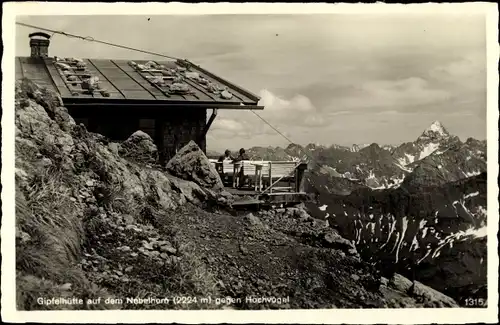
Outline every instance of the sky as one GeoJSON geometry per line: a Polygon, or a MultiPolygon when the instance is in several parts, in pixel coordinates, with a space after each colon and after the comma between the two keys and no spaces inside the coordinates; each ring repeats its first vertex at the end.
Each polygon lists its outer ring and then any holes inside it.
{"type": "MultiPolygon", "coordinates": [[[[484,15],[443,13],[433,14],[344,14],[272,15],[124,16],[19,16],[18,21],[151,51],[188,59],[260,96],[265,109],[256,112],[294,142],[304,145],[309,143],[346,145],[372,143],[395,144],[414,140],[434,121],[439,120],[449,132],[462,138],[486,139],[486,32],[484,15]]],[[[220,110],[207,136],[207,147],[213,150],[257,146],[286,146],[289,142],[249,111],[220,110]]],[[[49,55],[67,57],[125,59],[160,59],[153,56],[63,36],[55,35],[50,42],[49,55]]],[[[33,29],[16,26],[16,55],[30,55],[28,35],[33,29]]]]}

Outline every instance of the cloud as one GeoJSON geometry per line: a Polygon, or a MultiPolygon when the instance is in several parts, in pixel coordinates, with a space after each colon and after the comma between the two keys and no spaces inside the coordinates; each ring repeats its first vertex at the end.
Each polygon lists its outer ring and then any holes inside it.
{"type": "MultiPolygon", "coordinates": [[[[247,143],[250,145],[265,145],[269,144],[278,145],[286,145],[287,141],[274,128],[287,137],[295,141],[299,140],[303,131],[308,129],[328,126],[329,122],[327,116],[316,107],[308,97],[299,94],[286,98],[279,96],[268,90],[264,89],[258,93],[261,98],[259,105],[266,107],[261,111],[255,111],[258,117],[250,111],[242,110],[219,110],[219,114],[213,123],[208,136],[211,142],[217,143],[219,145],[230,146],[231,141],[236,141],[242,145],[247,143]]],[[[346,112],[338,112],[341,114],[346,112]]]]}
{"type": "Polygon", "coordinates": [[[259,105],[267,106],[268,110],[265,112],[270,111],[275,114],[278,114],[294,112],[299,112],[303,113],[312,112],[316,110],[310,99],[302,95],[296,95],[288,100],[279,97],[274,94],[268,90],[265,89],[260,91],[260,95],[261,99],[259,105]]]}
{"type": "Polygon", "coordinates": [[[242,138],[249,139],[256,135],[273,135],[277,133],[255,117],[250,116],[251,113],[247,111],[222,111],[219,115],[214,121],[209,132],[214,138],[228,139],[242,138]]]}
{"type": "Polygon", "coordinates": [[[402,104],[428,104],[437,101],[449,99],[450,93],[444,90],[431,88],[426,80],[418,77],[410,77],[410,78],[394,80],[378,80],[369,82],[363,85],[362,89],[367,95],[366,99],[370,100],[373,103],[381,104],[384,106],[398,106],[402,104]]]}
{"type": "Polygon", "coordinates": [[[464,97],[464,92],[473,93],[477,94],[486,91],[486,67],[485,54],[482,50],[478,52],[470,54],[461,58],[436,67],[429,71],[429,76],[436,83],[455,90],[460,95],[464,97]]]}
{"type": "Polygon", "coordinates": [[[345,110],[354,111],[372,110],[381,108],[388,111],[392,110],[413,109],[415,106],[430,105],[444,101],[449,100],[451,96],[450,92],[446,90],[431,87],[428,81],[419,77],[412,77],[403,79],[389,80],[370,80],[360,84],[357,88],[357,93],[352,93],[347,96],[338,96],[335,100],[335,105],[345,110]]]}
{"type": "Polygon", "coordinates": [[[244,128],[243,124],[237,121],[230,119],[217,119],[219,120],[215,120],[212,126],[212,129],[216,130],[231,131],[239,131],[243,129],[244,128]]]}
{"type": "MultiPolygon", "coordinates": [[[[305,96],[299,92],[286,96],[279,94],[273,90],[265,89],[256,92],[261,99],[258,104],[264,106],[264,110],[255,111],[259,116],[283,133],[290,129],[291,134],[297,134],[298,129],[302,129],[324,127],[331,123],[331,116],[351,113],[347,111],[337,112],[330,112],[318,109],[309,96],[305,96]]],[[[249,138],[262,135],[266,135],[268,139],[272,141],[271,137],[276,137],[279,139],[283,139],[275,130],[250,111],[231,110],[219,110],[219,113],[210,131],[211,135],[217,138],[231,136],[238,136],[249,138]]]]}
{"type": "Polygon", "coordinates": [[[307,127],[314,126],[321,126],[326,124],[324,116],[320,110],[318,110],[309,98],[300,94],[295,95],[288,99],[279,96],[266,89],[259,92],[261,99],[258,104],[265,107],[264,111],[260,114],[262,117],[279,124],[283,125],[307,127]]]}

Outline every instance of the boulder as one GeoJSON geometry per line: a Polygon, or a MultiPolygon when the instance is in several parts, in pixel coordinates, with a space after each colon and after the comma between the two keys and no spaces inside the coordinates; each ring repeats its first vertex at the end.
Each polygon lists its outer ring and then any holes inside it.
{"type": "Polygon", "coordinates": [[[203,187],[215,190],[220,190],[224,187],[222,181],[214,166],[210,162],[203,152],[194,141],[190,141],[187,145],[182,148],[167,164],[166,168],[169,173],[184,180],[192,181],[203,187]]]}
{"type": "Polygon", "coordinates": [[[330,248],[339,249],[345,252],[349,255],[355,256],[358,255],[355,245],[350,241],[346,239],[341,236],[334,230],[330,230],[323,234],[323,246],[330,248]]]}
{"type": "Polygon", "coordinates": [[[423,302],[424,307],[458,307],[458,304],[451,298],[415,280],[415,285],[413,290],[409,290],[412,288],[412,281],[397,273],[389,280],[388,286],[401,292],[412,295],[419,300],[423,302]]]}
{"type": "Polygon", "coordinates": [[[249,213],[243,217],[243,219],[246,223],[252,227],[261,228],[267,228],[265,225],[258,217],[251,213],[249,213]]]}
{"type": "Polygon", "coordinates": [[[291,207],[293,208],[287,208],[285,214],[288,217],[304,220],[306,220],[311,219],[311,218],[305,209],[296,207],[291,207]]]}
{"type": "Polygon", "coordinates": [[[158,151],[156,146],[153,140],[149,135],[144,132],[139,130],[133,133],[128,139],[123,142],[119,148],[120,154],[124,157],[128,157],[133,159],[139,162],[146,163],[156,163],[158,156],[158,151]]]}
{"type": "Polygon", "coordinates": [[[217,199],[218,204],[222,205],[223,206],[231,206],[234,201],[234,196],[228,192],[226,191],[221,191],[218,196],[217,199]]]}

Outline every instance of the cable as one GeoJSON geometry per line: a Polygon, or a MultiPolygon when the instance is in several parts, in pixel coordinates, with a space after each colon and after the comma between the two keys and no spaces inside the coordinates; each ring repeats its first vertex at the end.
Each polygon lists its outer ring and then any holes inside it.
{"type": "Polygon", "coordinates": [[[37,26],[32,25],[18,22],[15,24],[22,26],[41,30],[54,33],[51,35],[58,34],[71,38],[78,38],[86,41],[93,42],[115,47],[129,50],[152,55],[168,58],[174,60],[182,60],[176,57],[166,55],[159,53],[154,52],[135,48],[123,45],[113,43],[105,41],[98,40],[90,36],[82,36],[68,33],[61,31],[54,30],[37,26]]]}
{"type": "MultiPolygon", "coordinates": [[[[113,43],[105,41],[98,40],[90,36],[82,36],[68,33],[61,31],[54,30],[42,27],[24,23],[16,22],[16,24],[22,26],[50,32],[52,33],[52,37],[55,34],[59,34],[71,38],[78,38],[86,41],[99,43],[110,46],[129,50],[138,52],[167,58],[175,60],[182,60],[175,57],[140,49],[113,43]]],[[[263,118],[258,114],[252,110],[250,111],[269,126],[276,132],[289,142],[291,144],[295,144],[291,140],[263,118]]],[[[304,149],[305,156],[309,158],[311,162],[315,162],[317,165],[321,167],[312,157],[307,154],[304,149]]]]}
{"type": "Polygon", "coordinates": [[[253,110],[250,111],[257,116],[259,118],[265,123],[268,125],[279,134],[288,141],[292,144],[293,144],[293,141],[292,141],[278,130],[263,118],[253,110]]]}
{"type": "MultiPolygon", "coordinates": [[[[276,128],[268,122],[253,110],[251,110],[251,112],[264,122],[285,139],[291,144],[295,144],[294,142],[287,137],[276,128]]],[[[304,147],[304,155],[310,159],[310,162],[312,162],[316,164],[317,166],[321,168],[322,166],[312,157],[308,155],[304,147]]]]}

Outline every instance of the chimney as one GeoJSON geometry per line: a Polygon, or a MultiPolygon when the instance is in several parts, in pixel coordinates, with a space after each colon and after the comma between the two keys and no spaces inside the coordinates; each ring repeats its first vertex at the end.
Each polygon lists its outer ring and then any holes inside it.
{"type": "Polygon", "coordinates": [[[30,39],[31,55],[32,58],[43,58],[48,57],[48,49],[50,42],[50,35],[47,34],[42,32],[37,32],[29,34],[30,39]]]}

